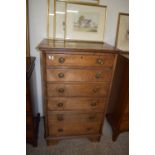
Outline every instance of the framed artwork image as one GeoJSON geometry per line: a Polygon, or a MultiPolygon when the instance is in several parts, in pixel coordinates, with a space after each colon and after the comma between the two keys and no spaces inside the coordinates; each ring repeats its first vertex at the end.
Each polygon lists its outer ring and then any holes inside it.
{"type": "Polygon", "coordinates": [[[81,4],[67,3],[66,12],[66,32],[65,39],[68,40],[90,41],[97,42],[103,42],[104,36],[105,27],[106,17],[107,7],[105,6],[100,6],[81,4]]]}
{"type": "Polygon", "coordinates": [[[79,3],[92,4],[99,4],[99,0],[56,0],[58,1],[71,2],[75,3],[79,3]]]}
{"type": "Polygon", "coordinates": [[[116,38],[115,47],[123,51],[129,52],[129,14],[125,13],[119,13],[118,21],[117,30],[116,38]]]}

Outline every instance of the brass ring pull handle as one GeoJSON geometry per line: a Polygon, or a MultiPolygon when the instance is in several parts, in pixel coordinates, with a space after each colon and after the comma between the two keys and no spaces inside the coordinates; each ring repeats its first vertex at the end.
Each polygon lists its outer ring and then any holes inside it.
{"type": "Polygon", "coordinates": [[[97,104],[96,100],[95,102],[94,100],[91,104],[91,106],[96,106],[97,104]]]}
{"type": "Polygon", "coordinates": [[[97,93],[99,89],[98,88],[94,88],[93,91],[95,93],[97,93]]]}
{"type": "Polygon", "coordinates": [[[87,128],[87,131],[91,131],[93,129],[91,128],[87,128]]]}
{"type": "Polygon", "coordinates": [[[97,72],[95,76],[97,78],[103,77],[102,76],[102,72],[97,72]]]}
{"type": "Polygon", "coordinates": [[[96,61],[97,64],[102,64],[100,65],[104,64],[104,60],[100,58],[99,57],[96,61]]]}
{"type": "Polygon", "coordinates": [[[59,127],[58,132],[63,132],[63,130],[64,129],[60,128],[59,127]]]}
{"type": "Polygon", "coordinates": [[[63,103],[58,103],[58,107],[63,107],[63,103]]]}
{"type": "Polygon", "coordinates": [[[63,73],[59,73],[58,76],[59,78],[63,78],[64,76],[64,74],[63,73]]]}
{"type": "Polygon", "coordinates": [[[57,117],[58,122],[59,121],[63,121],[64,119],[62,115],[58,116],[57,117]]]}
{"type": "Polygon", "coordinates": [[[59,59],[59,63],[63,64],[65,62],[65,58],[61,57],[59,59]]]}
{"type": "Polygon", "coordinates": [[[89,120],[94,120],[95,118],[95,116],[89,116],[89,120]]]}
{"type": "Polygon", "coordinates": [[[64,93],[64,88],[60,88],[58,89],[59,93],[64,93]]]}

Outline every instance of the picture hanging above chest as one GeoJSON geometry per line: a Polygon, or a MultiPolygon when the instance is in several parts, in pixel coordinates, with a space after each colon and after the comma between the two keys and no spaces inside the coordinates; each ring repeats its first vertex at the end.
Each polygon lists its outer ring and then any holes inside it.
{"type": "Polygon", "coordinates": [[[72,40],[76,41],[77,40],[84,41],[103,42],[105,29],[106,17],[107,8],[108,7],[99,5],[97,0],[89,0],[85,1],[79,0],[81,1],[75,0],[68,0],[63,1],[59,0],[48,0],[48,21],[47,32],[48,38],[56,39],[61,40],[72,40]]]}

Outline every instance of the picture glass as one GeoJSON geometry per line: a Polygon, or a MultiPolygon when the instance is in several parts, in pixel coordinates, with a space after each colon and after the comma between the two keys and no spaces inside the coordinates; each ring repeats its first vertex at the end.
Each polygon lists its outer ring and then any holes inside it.
{"type": "Polygon", "coordinates": [[[54,22],[54,0],[49,0],[49,12],[48,16],[49,20],[48,18],[49,22],[49,26],[48,30],[49,28],[48,32],[48,36],[49,38],[53,38],[54,36],[54,28],[53,30],[54,22]]]}
{"type": "Polygon", "coordinates": [[[87,3],[98,4],[99,2],[99,0],[57,0],[60,1],[70,2],[81,3],[87,3]]]}
{"type": "Polygon", "coordinates": [[[129,51],[129,16],[127,15],[120,15],[119,22],[118,33],[116,47],[124,51],[129,51]]]}
{"type": "Polygon", "coordinates": [[[65,2],[56,2],[56,36],[54,36],[58,39],[64,39],[65,29],[65,2]]]}
{"type": "Polygon", "coordinates": [[[67,10],[66,29],[66,39],[77,40],[96,41],[103,41],[104,33],[105,22],[106,14],[106,7],[101,7],[84,5],[76,4],[67,4],[67,10]]]}

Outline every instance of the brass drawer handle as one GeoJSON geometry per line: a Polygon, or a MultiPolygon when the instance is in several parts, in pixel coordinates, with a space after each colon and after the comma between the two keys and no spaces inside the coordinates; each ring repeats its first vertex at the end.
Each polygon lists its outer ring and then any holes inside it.
{"type": "Polygon", "coordinates": [[[97,93],[99,89],[98,88],[94,88],[93,91],[95,93],[97,93]]]}
{"type": "Polygon", "coordinates": [[[102,64],[100,65],[104,64],[104,60],[100,58],[99,57],[96,61],[97,64],[102,64]]]}
{"type": "Polygon", "coordinates": [[[95,116],[89,116],[89,120],[94,120],[95,118],[95,116]]]}
{"type": "Polygon", "coordinates": [[[63,132],[63,130],[64,129],[60,128],[59,127],[58,132],[63,132]]]}
{"type": "Polygon", "coordinates": [[[64,120],[63,116],[59,115],[61,116],[57,116],[57,120],[59,121],[63,121],[64,120]]]}
{"type": "Polygon", "coordinates": [[[64,74],[63,73],[59,73],[58,76],[59,78],[63,78],[64,76],[64,74]]]}
{"type": "Polygon", "coordinates": [[[91,131],[93,129],[91,128],[87,128],[87,131],[91,131]]]}
{"type": "Polygon", "coordinates": [[[95,76],[96,78],[100,78],[102,76],[102,72],[97,72],[95,76]]]}
{"type": "Polygon", "coordinates": [[[58,89],[59,93],[64,93],[64,88],[60,88],[58,89]]]}
{"type": "Polygon", "coordinates": [[[63,64],[65,62],[65,58],[61,57],[59,59],[59,63],[63,64]]]}
{"type": "Polygon", "coordinates": [[[96,100],[95,102],[94,100],[91,104],[91,106],[96,106],[97,104],[96,100]]]}
{"type": "Polygon", "coordinates": [[[63,107],[63,103],[58,103],[58,107],[63,107]]]}

